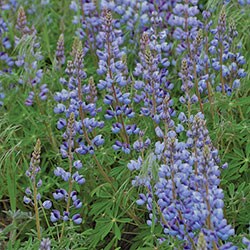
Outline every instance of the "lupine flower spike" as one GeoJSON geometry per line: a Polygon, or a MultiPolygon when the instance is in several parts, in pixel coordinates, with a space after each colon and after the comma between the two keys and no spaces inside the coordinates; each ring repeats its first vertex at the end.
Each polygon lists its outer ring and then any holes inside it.
{"type": "MultiPolygon", "coordinates": [[[[75,184],[81,185],[84,184],[85,180],[83,176],[79,174],[78,170],[82,169],[82,164],[80,160],[74,160],[75,147],[76,125],[75,116],[73,112],[70,115],[66,129],[66,131],[63,136],[65,140],[64,144],[65,148],[64,154],[68,159],[68,169],[66,170],[63,168],[58,166],[54,171],[55,176],[59,178],[68,183],[68,190],[61,188],[57,189],[53,194],[53,198],[57,201],[65,200],[64,201],[66,205],[64,211],[60,212],[60,211],[56,209],[52,209],[50,218],[53,223],[63,219],[63,224],[61,232],[61,238],[63,237],[65,225],[65,222],[71,219],[75,224],[81,224],[82,219],[79,213],[75,213],[74,211],[81,208],[82,204],[81,200],[77,197],[78,193],[73,189],[75,184]]],[[[50,209],[51,205],[48,200],[47,203],[43,203],[45,208],[48,204],[50,209]]]]}
{"type": "Polygon", "coordinates": [[[58,65],[63,65],[65,62],[64,47],[64,36],[62,33],[59,37],[57,44],[56,55],[55,53],[57,65],[60,66],[58,65]]]}
{"type": "Polygon", "coordinates": [[[39,214],[38,203],[41,198],[41,196],[39,192],[38,194],[38,189],[40,188],[42,184],[42,180],[37,178],[41,168],[40,169],[40,164],[41,144],[39,139],[38,139],[34,148],[28,170],[26,172],[26,176],[29,177],[32,185],[31,188],[29,187],[26,189],[25,194],[26,194],[23,199],[24,203],[33,205],[34,206],[36,221],[37,234],[39,241],[41,238],[40,221],[39,214]]]}

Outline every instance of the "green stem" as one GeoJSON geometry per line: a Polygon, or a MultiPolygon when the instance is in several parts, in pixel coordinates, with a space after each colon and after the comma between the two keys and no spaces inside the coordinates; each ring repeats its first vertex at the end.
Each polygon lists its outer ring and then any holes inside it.
{"type": "Polygon", "coordinates": [[[41,240],[41,236],[40,221],[38,208],[37,195],[37,189],[35,179],[33,182],[34,201],[34,205],[35,215],[36,220],[37,236],[39,241],[41,240]]]}

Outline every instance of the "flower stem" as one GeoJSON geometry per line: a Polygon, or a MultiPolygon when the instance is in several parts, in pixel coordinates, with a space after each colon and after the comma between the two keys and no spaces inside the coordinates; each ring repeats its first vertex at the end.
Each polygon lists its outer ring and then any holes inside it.
{"type": "Polygon", "coordinates": [[[37,189],[35,179],[33,182],[34,201],[34,208],[35,212],[36,224],[37,234],[38,240],[41,240],[41,236],[40,221],[38,208],[37,195],[37,189]]]}

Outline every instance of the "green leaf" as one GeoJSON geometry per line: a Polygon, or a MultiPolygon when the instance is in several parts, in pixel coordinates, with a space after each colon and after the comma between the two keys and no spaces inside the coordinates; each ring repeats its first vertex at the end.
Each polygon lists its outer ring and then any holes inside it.
{"type": "Polygon", "coordinates": [[[112,248],[114,245],[116,239],[114,237],[109,243],[104,249],[104,250],[108,250],[112,249],[112,248]]]}
{"type": "Polygon", "coordinates": [[[236,155],[238,155],[240,159],[244,159],[244,152],[243,151],[238,149],[239,148],[234,148],[233,151],[234,151],[236,155]]]}
{"type": "Polygon", "coordinates": [[[249,166],[248,162],[245,162],[241,168],[240,168],[239,172],[241,173],[245,172],[248,168],[249,167],[248,164],[249,166]]]}
{"type": "Polygon", "coordinates": [[[250,98],[248,97],[240,97],[242,98],[238,98],[236,102],[234,102],[233,106],[235,107],[239,106],[243,106],[248,105],[250,104],[250,98]]]}
{"type": "Polygon", "coordinates": [[[115,236],[119,241],[121,238],[121,231],[116,222],[114,224],[114,232],[115,236]]]}
{"type": "Polygon", "coordinates": [[[228,187],[230,196],[233,197],[234,196],[234,192],[235,188],[234,183],[230,183],[228,187]]]}
{"type": "Polygon", "coordinates": [[[130,218],[122,218],[120,219],[121,218],[117,219],[118,222],[123,223],[128,223],[132,221],[130,218]]]}
{"type": "Polygon", "coordinates": [[[98,225],[97,223],[98,233],[101,237],[102,240],[108,235],[111,230],[113,226],[113,222],[111,220],[109,223],[105,223],[101,225],[98,225]]]}
{"type": "Polygon", "coordinates": [[[90,212],[90,215],[94,215],[95,216],[99,215],[103,213],[107,210],[111,210],[110,209],[112,205],[112,202],[110,200],[106,201],[102,200],[102,201],[94,203],[94,204],[90,212]]]}
{"type": "Polygon", "coordinates": [[[244,182],[240,184],[237,189],[237,193],[241,193],[242,192],[244,188],[246,183],[244,182]]]}
{"type": "Polygon", "coordinates": [[[9,161],[9,167],[7,169],[7,183],[8,191],[10,199],[11,209],[12,211],[16,211],[16,172],[13,168],[13,171],[11,171],[11,164],[9,161]]]}

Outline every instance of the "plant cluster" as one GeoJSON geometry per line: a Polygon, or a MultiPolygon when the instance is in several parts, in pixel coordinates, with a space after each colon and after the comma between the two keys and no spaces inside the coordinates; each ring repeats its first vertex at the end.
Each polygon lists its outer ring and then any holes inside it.
{"type": "Polygon", "coordinates": [[[249,115],[250,109],[247,44],[237,22],[229,10],[249,5],[247,1],[228,1],[219,4],[220,9],[215,9],[212,0],[208,2],[194,0],[84,1],[13,1],[0,0],[0,129],[0,153],[0,168],[2,177],[0,181],[0,238],[3,249],[200,249],[226,250],[250,249],[249,231],[250,187],[249,174],[250,150],[249,115]],[[31,144],[35,144],[33,152],[29,158],[31,144]]]}

